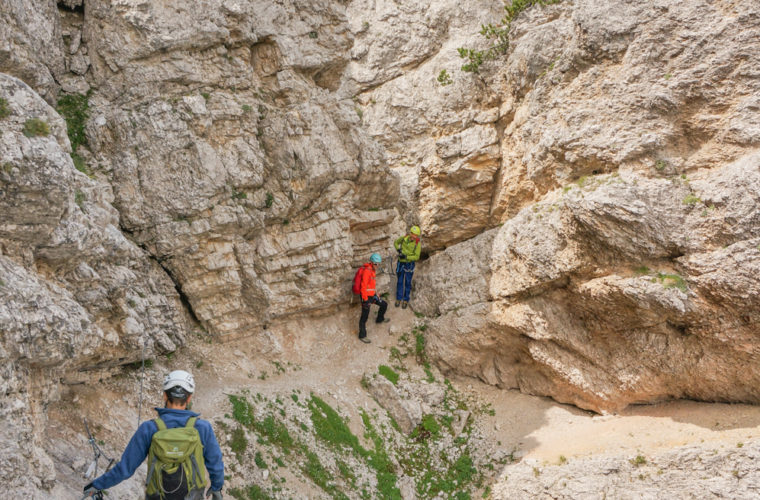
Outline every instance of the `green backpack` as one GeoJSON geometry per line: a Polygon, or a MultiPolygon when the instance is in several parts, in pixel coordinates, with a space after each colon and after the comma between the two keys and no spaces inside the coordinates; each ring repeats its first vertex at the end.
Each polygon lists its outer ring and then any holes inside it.
{"type": "Polygon", "coordinates": [[[184,427],[168,429],[163,421],[159,418],[153,419],[159,431],[153,434],[148,457],[148,470],[146,482],[146,492],[148,496],[158,494],[161,499],[185,486],[188,492],[195,490],[205,490],[207,484],[205,462],[203,456],[203,446],[198,431],[194,428],[197,417],[190,417],[184,427]],[[175,475],[181,466],[183,472],[179,477],[178,484],[173,492],[165,490],[164,475],[175,475]]]}

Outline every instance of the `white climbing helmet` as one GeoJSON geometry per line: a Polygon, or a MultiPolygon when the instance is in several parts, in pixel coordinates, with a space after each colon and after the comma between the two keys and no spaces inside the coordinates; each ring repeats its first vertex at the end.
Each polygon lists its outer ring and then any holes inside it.
{"type": "Polygon", "coordinates": [[[183,370],[174,370],[165,377],[162,390],[167,391],[175,387],[180,387],[191,394],[194,393],[195,383],[192,374],[183,370]]]}

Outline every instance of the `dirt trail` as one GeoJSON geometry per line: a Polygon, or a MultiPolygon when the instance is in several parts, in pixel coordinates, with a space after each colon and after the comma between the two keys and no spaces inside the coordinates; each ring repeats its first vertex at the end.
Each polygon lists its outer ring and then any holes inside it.
{"type": "MultiPolygon", "coordinates": [[[[388,363],[390,349],[420,321],[412,311],[394,308],[391,303],[388,313],[391,323],[374,325],[375,308],[367,326],[372,344],[362,344],[356,337],[359,309],[355,306],[329,317],[294,321],[287,324],[272,326],[265,342],[266,355],[261,354],[261,338],[240,339],[226,343],[209,343],[198,337],[172,356],[159,358],[146,372],[142,419],[153,418],[151,408],[160,402],[159,382],[163,373],[173,369],[190,369],[196,376],[198,391],[193,408],[213,423],[230,410],[227,394],[237,394],[245,390],[270,396],[286,394],[296,390],[306,395],[313,391],[350,416],[349,424],[356,435],[363,435],[358,410],[375,404],[361,385],[362,374],[376,372],[378,365],[388,363]]],[[[617,415],[599,416],[543,398],[502,390],[469,378],[449,377],[458,390],[475,396],[484,404],[490,403],[494,415],[480,415],[482,431],[504,452],[549,463],[558,463],[560,455],[568,458],[603,454],[622,455],[649,454],[687,444],[706,443],[717,448],[760,438],[760,407],[683,401],[632,407],[617,415]]],[[[136,425],[139,378],[139,369],[108,380],[101,387],[72,386],[50,410],[49,434],[55,447],[66,450],[64,461],[70,456],[92,456],[81,436],[81,418],[87,415],[111,455],[119,456],[136,425]]],[[[86,464],[81,460],[71,468],[59,466],[60,485],[53,498],[65,498],[66,487],[81,487],[81,470],[86,464]]],[[[142,486],[134,478],[128,485],[112,490],[114,498],[131,498],[142,486]]]]}

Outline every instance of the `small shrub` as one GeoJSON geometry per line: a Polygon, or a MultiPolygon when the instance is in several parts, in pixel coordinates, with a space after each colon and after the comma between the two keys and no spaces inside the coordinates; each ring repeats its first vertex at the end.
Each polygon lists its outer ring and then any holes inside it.
{"type": "Polygon", "coordinates": [[[634,271],[637,275],[647,275],[650,273],[650,269],[646,266],[639,266],[641,267],[637,267],[634,271]]]}
{"type": "Polygon", "coordinates": [[[741,442],[740,442],[736,444],[737,448],[741,448],[745,445],[741,442]]]}
{"type": "Polygon", "coordinates": [[[441,86],[445,86],[449,85],[453,83],[453,79],[452,79],[450,74],[448,73],[446,69],[442,69],[439,74],[437,78],[437,80],[441,86]]]}
{"type": "Polygon", "coordinates": [[[238,200],[247,199],[247,193],[243,192],[239,192],[233,189],[231,196],[232,200],[238,200]]]}
{"type": "Polygon", "coordinates": [[[310,31],[308,34],[309,38],[314,39],[318,38],[318,33],[315,31],[310,31]]]}
{"type": "Polygon", "coordinates": [[[266,198],[265,203],[266,208],[271,208],[273,204],[274,200],[274,197],[272,193],[271,192],[267,192],[266,194],[266,198]]]}
{"type": "Polygon", "coordinates": [[[74,199],[75,203],[79,206],[82,211],[84,211],[84,203],[86,199],[86,196],[82,191],[78,190],[75,193],[75,197],[74,199]]]}
{"type": "Polygon", "coordinates": [[[559,464],[562,465],[566,463],[567,463],[567,459],[564,455],[560,455],[559,458],[559,464]]]}
{"type": "Polygon", "coordinates": [[[75,154],[80,145],[87,145],[87,140],[85,132],[85,125],[89,117],[89,92],[87,95],[77,94],[73,94],[65,95],[58,100],[56,109],[61,116],[65,119],[67,126],[67,133],[71,144],[72,150],[75,154]]]}
{"type": "Polygon", "coordinates": [[[630,459],[630,463],[635,466],[638,467],[647,463],[647,461],[645,457],[641,455],[637,455],[634,459],[630,459]]]}
{"type": "Polygon", "coordinates": [[[466,72],[478,73],[481,65],[487,60],[495,59],[498,56],[506,53],[509,47],[509,33],[511,28],[511,24],[518,15],[528,8],[534,5],[546,5],[558,3],[561,0],[513,0],[504,6],[505,14],[499,25],[488,24],[481,26],[480,34],[488,40],[493,40],[493,44],[485,50],[479,50],[464,48],[458,48],[459,57],[468,61],[460,68],[466,72]]]}
{"type": "Polygon", "coordinates": [[[4,98],[0,98],[0,119],[5,118],[11,114],[11,112],[7,99],[4,98]]]}
{"type": "Polygon", "coordinates": [[[694,204],[702,201],[700,198],[691,193],[685,197],[682,202],[683,204],[692,205],[694,204]]]}
{"type": "Polygon", "coordinates": [[[663,160],[660,159],[655,162],[655,169],[659,171],[662,171],[667,167],[667,163],[663,160]]]}
{"type": "Polygon", "coordinates": [[[50,129],[48,123],[40,119],[36,118],[26,120],[24,124],[23,133],[26,137],[33,137],[48,136],[50,133],[50,129]]]}
{"type": "Polygon", "coordinates": [[[195,364],[196,369],[200,369],[204,364],[204,362],[202,359],[195,364]]]}
{"type": "Polygon", "coordinates": [[[84,159],[75,151],[70,154],[74,165],[76,169],[91,178],[95,177],[94,176],[88,167],[84,159]]]}
{"type": "Polygon", "coordinates": [[[210,94],[207,92],[201,92],[201,95],[207,102],[210,98],[210,94]]]}
{"type": "Polygon", "coordinates": [[[243,104],[241,107],[241,108],[244,113],[248,113],[252,111],[252,107],[251,106],[247,104],[243,104]]]}
{"type": "Polygon", "coordinates": [[[400,375],[391,368],[386,365],[380,365],[378,368],[378,372],[386,378],[396,386],[400,375]]]}

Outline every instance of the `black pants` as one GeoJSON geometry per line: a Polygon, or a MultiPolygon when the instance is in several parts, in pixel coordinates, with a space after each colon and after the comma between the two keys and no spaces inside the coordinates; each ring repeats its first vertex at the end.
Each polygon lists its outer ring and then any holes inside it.
{"type": "Polygon", "coordinates": [[[384,320],[384,315],[388,306],[387,302],[381,299],[376,295],[372,297],[369,297],[367,301],[362,301],[362,309],[359,324],[359,338],[364,338],[367,336],[366,327],[366,323],[368,319],[370,311],[370,307],[372,303],[379,305],[379,310],[377,316],[376,323],[382,323],[384,320]]]}

